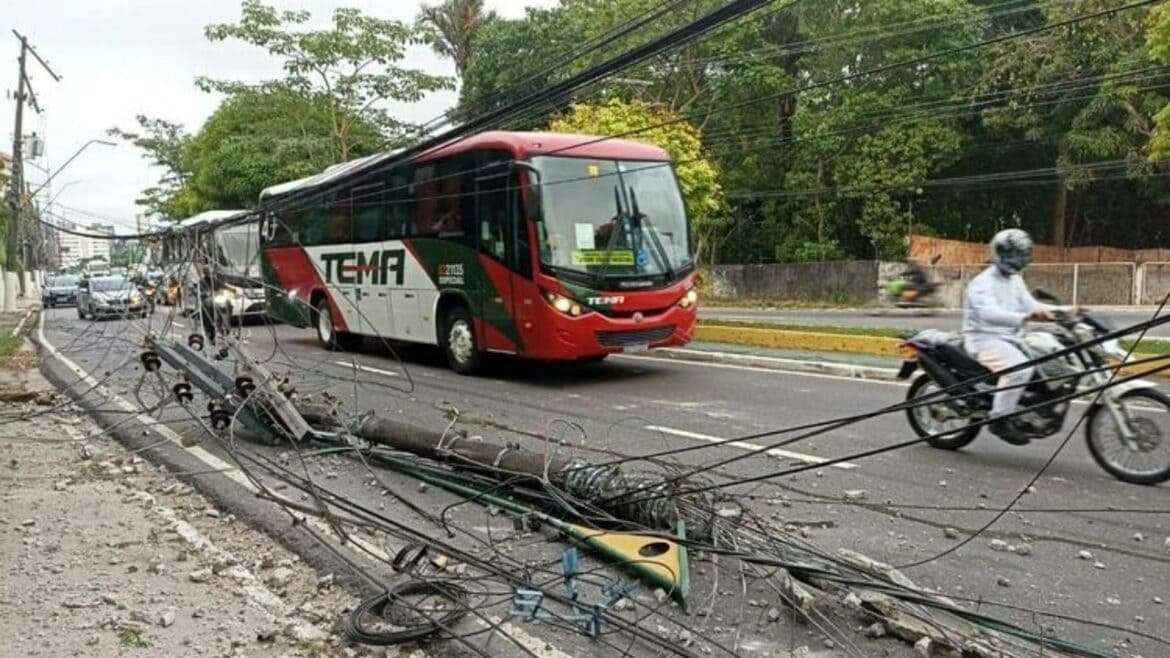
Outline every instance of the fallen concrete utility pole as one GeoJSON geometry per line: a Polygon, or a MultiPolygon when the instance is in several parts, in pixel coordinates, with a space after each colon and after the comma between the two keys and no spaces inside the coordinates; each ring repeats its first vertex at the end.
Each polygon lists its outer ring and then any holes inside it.
{"type": "Polygon", "coordinates": [[[671,495],[676,488],[668,481],[627,476],[618,465],[591,465],[581,460],[538,454],[515,445],[503,445],[466,437],[459,433],[440,432],[384,418],[369,416],[351,430],[353,435],[372,444],[380,445],[426,458],[484,472],[496,479],[519,476],[548,481],[566,493],[584,502],[611,501],[602,508],[618,520],[673,532],[682,520],[693,538],[703,540],[710,539],[713,531],[713,511],[701,511],[705,506],[689,506],[684,510],[671,495]],[[628,495],[637,494],[638,502],[631,504],[622,502],[628,495]]]}

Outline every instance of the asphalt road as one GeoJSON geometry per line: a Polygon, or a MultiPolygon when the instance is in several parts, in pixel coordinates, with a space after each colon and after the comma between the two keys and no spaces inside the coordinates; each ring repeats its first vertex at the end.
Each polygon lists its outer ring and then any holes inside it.
{"type": "MultiPolygon", "coordinates": [[[[1092,462],[1078,433],[1061,450],[1061,435],[1020,449],[985,434],[965,450],[953,453],[916,446],[777,478],[777,471],[893,445],[914,438],[901,415],[882,416],[784,447],[781,454],[753,455],[750,449],[779,439],[759,436],[740,446],[708,446],[715,439],[751,436],[787,427],[881,408],[904,399],[903,385],[639,356],[617,357],[592,366],[551,366],[496,359],[483,377],[462,377],[448,371],[432,348],[401,348],[398,357],[386,347],[371,344],[355,354],[321,352],[310,330],[257,326],[242,329],[247,347],[276,373],[294,376],[302,393],[330,392],[350,411],[372,411],[435,427],[451,426],[488,439],[514,441],[534,449],[565,451],[593,460],[686,447],[706,447],[670,457],[678,469],[720,463],[703,481],[726,485],[717,492],[721,509],[742,505],[777,524],[804,527],[809,542],[829,553],[846,548],[895,565],[926,562],[905,572],[919,584],[1033,628],[1121,655],[1168,655],[1170,647],[1132,634],[1032,614],[1025,609],[1115,625],[1163,638],[1170,637],[1170,616],[1161,601],[1170,595],[1170,487],[1139,487],[1116,482],[1092,462]],[[995,511],[1011,503],[1043,468],[1043,473],[1005,516],[995,511]],[[1029,556],[996,549],[998,541],[1031,548],[1029,556]],[[994,524],[969,543],[950,552],[960,541],[994,520],[994,524]],[[727,481],[771,476],[768,480],[734,486],[727,481]],[[843,501],[846,490],[868,505],[843,501]]],[[[894,640],[872,641],[851,630],[860,622],[844,620],[843,629],[769,621],[765,614],[777,597],[754,583],[741,593],[739,575],[698,560],[692,572],[695,604],[689,612],[663,606],[663,620],[646,620],[651,627],[675,624],[745,655],[775,655],[795,642],[823,651],[821,639],[831,634],[841,655],[910,655],[909,647],[894,640]]],[[[47,310],[46,337],[95,376],[109,372],[110,383],[124,396],[133,396],[139,374],[131,366],[145,329],[183,336],[190,326],[167,327],[163,310],[149,321],[82,323],[71,310],[47,310]]],[[[394,473],[373,476],[356,460],[335,456],[316,459],[307,468],[324,482],[416,525],[423,522],[379,492],[389,487],[412,493],[417,484],[394,473]]],[[[564,545],[512,532],[511,523],[467,504],[454,508],[451,519],[474,532],[508,536],[509,548],[531,560],[558,560],[564,545]]],[[[609,650],[568,632],[535,624],[524,629],[570,655],[604,655],[609,650]]],[[[865,324],[875,319],[864,315],[709,309],[706,317],[762,314],[795,323],[826,317],[865,324]]],[[[436,514],[458,499],[434,490],[408,497],[436,514]]],[[[189,417],[164,409],[163,419],[194,429],[189,417]]],[[[650,592],[640,591],[637,600],[655,603],[650,592]]],[[[930,321],[953,322],[948,315],[930,321]]],[[[506,600],[495,605],[506,614],[506,600]]]]}
{"type": "MultiPolygon", "coordinates": [[[[952,309],[922,310],[884,308],[871,310],[797,310],[721,307],[701,307],[700,318],[816,326],[861,327],[872,328],[892,328],[902,330],[914,330],[930,328],[952,331],[960,330],[961,312],[952,309]]],[[[1092,312],[1106,319],[1118,328],[1130,326],[1153,318],[1155,308],[1145,309],[1105,310],[1097,309],[1092,312]]],[[[1147,336],[1170,339],[1170,322],[1151,329],[1147,336]]]]}

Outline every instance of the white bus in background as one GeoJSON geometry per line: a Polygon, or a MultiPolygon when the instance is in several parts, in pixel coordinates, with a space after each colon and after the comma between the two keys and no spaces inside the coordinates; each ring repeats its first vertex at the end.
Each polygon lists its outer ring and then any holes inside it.
{"type": "Polygon", "coordinates": [[[248,213],[243,210],[218,210],[201,213],[180,222],[165,246],[164,272],[166,277],[174,276],[181,282],[180,307],[185,314],[196,314],[199,310],[202,284],[196,262],[210,262],[214,289],[210,293],[215,303],[235,321],[266,316],[265,294],[260,269],[258,225],[256,221],[238,221],[248,213]]]}

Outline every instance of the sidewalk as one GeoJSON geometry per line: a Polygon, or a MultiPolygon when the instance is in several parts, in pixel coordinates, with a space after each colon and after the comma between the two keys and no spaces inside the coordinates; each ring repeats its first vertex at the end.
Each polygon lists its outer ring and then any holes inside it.
{"type": "Polygon", "coordinates": [[[21,381],[30,402],[0,402],[0,414],[7,424],[1,444],[6,455],[0,474],[0,542],[0,627],[5,631],[5,656],[322,656],[368,655],[365,649],[345,648],[331,629],[353,599],[266,536],[223,513],[189,487],[125,449],[32,372],[17,375],[5,367],[3,380],[21,381]]]}

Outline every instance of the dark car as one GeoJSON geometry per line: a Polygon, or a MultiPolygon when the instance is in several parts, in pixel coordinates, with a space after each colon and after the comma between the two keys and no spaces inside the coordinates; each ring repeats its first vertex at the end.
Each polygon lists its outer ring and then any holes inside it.
{"type": "Polygon", "coordinates": [[[47,279],[42,290],[42,305],[47,308],[64,305],[74,305],[77,301],[79,277],[71,275],[56,275],[47,279]]]}
{"type": "Polygon", "coordinates": [[[139,316],[144,317],[149,314],[149,308],[138,286],[125,277],[115,276],[87,278],[80,282],[77,303],[78,317],[82,319],[89,317],[96,319],[104,317],[120,317],[139,316]]]}

